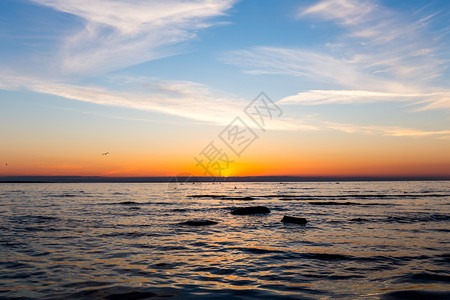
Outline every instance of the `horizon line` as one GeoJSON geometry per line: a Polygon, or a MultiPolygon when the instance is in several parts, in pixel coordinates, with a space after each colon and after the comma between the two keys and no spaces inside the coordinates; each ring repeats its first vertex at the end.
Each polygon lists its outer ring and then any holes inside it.
{"type": "Polygon", "coordinates": [[[291,175],[237,176],[221,177],[199,176],[190,176],[184,173],[183,176],[123,176],[117,177],[95,176],[79,176],[75,175],[59,176],[32,175],[4,176],[0,176],[0,183],[121,183],[169,183],[212,182],[324,182],[347,181],[450,181],[450,176],[445,175],[441,176],[299,176],[291,175]]]}

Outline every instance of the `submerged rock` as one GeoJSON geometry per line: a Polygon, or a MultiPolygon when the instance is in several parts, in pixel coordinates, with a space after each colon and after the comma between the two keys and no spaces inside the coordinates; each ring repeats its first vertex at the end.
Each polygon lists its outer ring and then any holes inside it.
{"type": "Polygon", "coordinates": [[[255,206],[253,207],[246,207],[235,209],[231,212],[231,214],[236,215],[242,215],[261,214],[265,214],[270,213],[270,209],[266,207],[262,206],[255,206]]]}
{"type": "Polygon", "coordinates": [[[120,202],[117,204],[124,205],[138,205],[139,203],[132,201],[122,201],[124,202],[120,202]]]}
{"type": "Polygon", "coordinates": [[[197,195],[189,195],[186,197],[195,198],[222,198],[226,197],[225,195],[221,195],[205,194],[199,194],[197,195]]]}
{"type": "Polygon", "coordinates": [[[244,196],[246,197],[224,197],[225,200],[238,200],[247,201],[256,200],[256,198],[248,196],[244,196]]]}
{"type": "Polygon", "coordinates": [[[181,225],[196,226],[204,226],[213,225],[217,224],[217,222],[209,220],[192,220],[188,221],[180,223],[181,225]]]}
{"type": "Polygon", "coordinates": [[[300,224],[303,225],[307,223],[307,220],[305,218],[295,217],[288,216],[284,216],[281,222],[288,223],[300,224]]]}

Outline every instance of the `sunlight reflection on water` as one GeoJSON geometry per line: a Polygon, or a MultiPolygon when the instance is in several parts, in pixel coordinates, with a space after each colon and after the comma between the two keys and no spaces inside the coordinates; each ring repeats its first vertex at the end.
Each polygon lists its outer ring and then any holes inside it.
{"type": "Polygon", "coordinates": [[[112,295],[171,296],[185,298],[208,298],[212,296],[257,298],[264,297],[288,297],[315,298],[319,297],[376,298],[400,291],[411,290],[437,297],[448,296],[450,273],[448,266],[449,258],[450,182],[345,182],[340,184],[322,183],[236,183],[181,185],[174,191],[167,190],[167,184],[0,184],[0,220],[1,242],[0,297],[76,298],[105,297],[112,295]],[[265,205],[272,211],[268,215],[237,216],[229,214],[234,207],[265,205]],[[179,223],[194,219],[216,220],[216,225],[197,227],[183,226],[179,223]],[[309,222],[305,225],[280,223],[284,215],[305,217],[309,222]]]}

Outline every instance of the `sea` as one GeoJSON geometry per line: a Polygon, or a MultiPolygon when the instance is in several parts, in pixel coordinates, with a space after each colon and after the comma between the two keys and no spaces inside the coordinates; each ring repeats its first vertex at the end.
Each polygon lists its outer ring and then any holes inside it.
{"type": "Polygon", "coordinates": [[[450,181],[388,181],[382,182],[290,182],[128,183],[0,183],[0,299],[290,299],[450,299],[450,181]],[[230,213],[236,208],[265,205],[271,213],[251,215],[235,215],[230,213]],[[283,216],[305,217],[307,224],[281,223],[283,216]],[[182,223],[193,220],[208,220],[218,222],[205,226],[191,226],[182,223]]]}

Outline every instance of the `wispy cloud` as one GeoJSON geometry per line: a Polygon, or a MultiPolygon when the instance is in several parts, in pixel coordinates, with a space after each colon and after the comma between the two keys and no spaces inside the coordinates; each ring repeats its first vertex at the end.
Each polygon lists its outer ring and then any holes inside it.
{"type": "Polygon", "coordinates": [[[187,81],[162,81],[146,78],[120,78],[127,81],[127,89],[115,90],[94,86],[83,86],[71,84],[51,82],[30,77],[22,76],[0,76],[0,88],[7,89],[7,87],[24,88],[35,92],[54,95],[69,99],[101,105],[114,106],[147,111],[157,112],[215,124],[226,124],[245,107],[245,101],[210,88],[198,83],[187,81]]]}
{"type": "MultiPolygon", "coordinates": [[[[195,38],[198,30],[210,26],[210,18],[222,15],[234,4],[233,0],[162,1],[50,0],[30,0],[36,3],[79,17],[78,31],[69,33],[60,43],[52,66],[46,66],[47,61],[39,65],[32,65],[39,72],[45,73],[46,68],[52,68],[49,76],[35,76],[2,68],[0,72],[0,89],[28,89],[35,92],[55,95],[79,101],[162,113],[214,124],[225,125],[245,108],[245,100],[191,81],[164,81],[146,78],[120,78],[127,84],[120,87],[87,85],[79,85],[70,80],[72,75],[82,75],[108,72],[146,61],[174,54],[181,50],[175,46],[195,38]]],[[[254,74],[286,74],[308,78],[342,87],[342,90],[311,90],[281,99],[280,104],[314,105],[332,103],[348,104],[387,101],[398,101],[420,104],[417,110],[438,109],[450,109],[449,88],[432,85],[442,72],[445,62],[438,58],[437,46],[424,37],[421,27],[435,17],[431,15],[411,24],[369,1],[343,0],[330,1],[326,0],[302,10],[298,16],[303,18],[314,17],[335,22],[347,29],[347,33],[319,50],[260,46],[245,50],[237,50],[229,53],[223,58],[226,62],[237,65],[254,74]]],[[[416,137],[449,135],[448,131],[425,131],[418,129],[333,123],[314,118],[285,118],[270,123],[271,129],[284,130],[333,130],[371,134],[416,137]]]]}
{"type": "Polygon", "coordinates": [[[115,70],[135,64],[179,53],[180,49],[174,46],[196,37],[196,32],[211,25],[208,21],[211,17],[223,15],[233,4],[234,0],[201,0],[193,1],[171,0],[166,1],[148,0],[125,1],[113,0],[31,0],[34,2],[80,18],[79,30],[75,32],[68,32],[58,48],[57,55],[54,59],[55,63],[51,66],[54,73],[59,67],[61,73],[78,74],[98,73],[115,70]]]}
{"type": "MultiPolygon", "coordinates": [[[[332,22],[344,29],[343,33],[326,42],[322,47],[310,48],[291,48],[260,46],[228,52],[221,58],[227,63],[238,66],[250,74],[284,74],[316,81],[319,87],[329,83],[335,88],[331,90],[315,89],[303,91],[279,100],[278,104],[287,105],[359,104],[381,102],[401,102],[408,106],[409,111],[450,109],[450,92],[443,76],[448,60],[441,57],[444,43],[426,27],[433,22],[434,18],[439,17],[439,11],[425,14],[425,10],[416,13],[414,21],[408,16],[388,9],[373,1],[365,0],[322,0],[308,7],[302,7],[297,14],[298,18],[309,18],[314,22],[320,21],[332,22]]],[[[308,121],[317,130],[336,130],[341,132],[400,137],[434,137],[442,139],[449,135],[449,130],[426,130],[398,126],[380,125],[366,125],[325,121],[315,117],[308,121]]]]}
{"type": "Polygon", "coordinates": [[[378,92],[362,90],[311,90],[306,92],[302,92],[295,95],[286,97],[277,102],[280,104],[294,104],[309,105],[332,104],[358,104],[378,102],[401,102],[410,101],[413,99],[428,99],[431,97],[443,96],[443,93],[421,94],[415,94],[403,93],[405,94],[396,93],[378,92]]]}
{"type": "Polygon", "coordinates": [[[365,22],[366,18],[370,17],[370,13],[376,8],[375,2],[366,0],[365,1],[349,0],[329,0],[325,1],[322,1],[305,9],[300,11],[298,15],[303,16],[310,14],[321,14],[324,19],[331,20],[335,20],[342,24],[348,25],[352,25],[361,23],[365,22]]]}
{"type": "Polygon", "coordinates": [[[239,66],[246,72],[252,74],[285,74],[312,79],[320,84],[330,83],[343,91],[320,91],[312,90],[288,97],[281,101],[287,103],[315,104],[336,103],[362,103],[378,101],[401,101],[427,104],[419,109],[437,109],[448,108],[448,88],[442,75],[448,63],[446,59],[440,57],[442,46],[446,44],[438,39],[427,27],[427,23],[437,16],[438,12],[422,16],[418,16],[416,20],[386,8],[373,1],[363,0],[323,0],[309,7],[303,7],[298,14],[298,18],[313,18],[314,22],[323,20],[336,23],[345,29],[344,33],[335,37],[333,41],[329,41],[322,47],[316,49],[290,48],[258,46],[249,49],[230,51],[222,57],[225,62],[239,66]]]}
{"type": "MultiPolygon", "coordinates": [[[[29,89],[35,92],[49,94],[75,100],[101,105],[113,106],[144,111],[158,112],[166,114],[222,126],[228,125],[233,118],[243,114],[243,109],[248,104],[247,100],[231,96],[198,83],[187,81],[159,81],[147,78],[121,78],[121,81],[126,81],[129,88],[127,91],[115,91],[92,86],[80,86],[61,83],[51,83],[30,77],[18,76],[4,76],[0,77],[0,88],[11,87],[15,89],[24,88],[29,89]]],[[[314,131],[333,130],[348,133],[358,133],[370,135],[418,137],[434,136],[443,139],[450,134],[450,130],[431,131],[397,126],[375,126],[325,121],[313,115],[304,115],[296,118],[288,117],[271,120],[265,127],[271,130],[296,131],[314,131]]],[[[366,92],[369,96],[387,96],[382,94],[366,92]]],[[[259,128],[254,124],[248,122],[249,127],[259,128]]],[[[347,91],[349,93],[360,91],[347,91]]]]}
{"type": "Polygon", "coordinates": [[[450,130],[424,130],[412,128],[408,128],[399,126],[369,126],[359,125],[348,123],[340,123],[323,121],[323,126],[329,129],[335,130],[348,133],[360,133],[374,135],[390,136],[401,137],[411,137],[415,138],[424,137],[434,136],[440,138],[442,138],[450,134],[450,130]]]}
{"type": "MultiPolygon", "coordinates": [[[[84,86],[71,84],[51,82],[30,77],[22,76],[4,75],[0,74],[0,88],[7,89],[19,89],[23,88],[40,93],[54,95],[68,99],[100,105],[112,106],[166,114],[192,120],[204,122],[214,125],[227,126],[237,116],[245,116],[243,110],[249,104],[249,100],[240,98],[195,82],[187,81],[162,81],[148,78],[121,77],[115,80],[126,83],[127,89],[115,90],[93,86],[84,86]]],[[[274,119],[266,124],[266,129],[275,130],[303,130],[308,131],[321,129],[309,118],[296,119],[288,118],[274,119]]],[[[248,122],[249,127],[259,128],[256,124],[248,122]]]]}
{"type": "Polygon", "coordinates": [[[370,90],[377,89],[382,89],[388,92],[416,92],[420,91],[414,85],[410,85],[397,81],[390,80],[371,72],[366,71],[365,59],[360,56],[352,57],[353,61],[332,56],[332,55],[320,52],[301,49],[294,49],[267,47],[256,47],[249,50],[239,50],[233,51],[223,56],[223,61],[242,67],[247,72],[253,74],[284,74],[302,77],[307,77],[315,80],[319,82],[330,82],[347,88],[364,89],[370,90]]]}
{"type": "Polygon", "coordinates": [[[362,0],[341,0],[337,1],[325,0],[300,12],[299,17],[312,16],[336,22],[347,30],[347,33],[340,37],[334,50],[338,50],[345,57],[349,57],[351,62],[357,62],[365,67],[366,72],[374,74],[380,74],[392,80],[403,81],[428,82],[439,76],[445,68],[448,61],[438,58],[437,54],[439,50],[438,42],[434,41],[432,32],[427,31],[426,20],[430,20],[438,15],[438,12],[413,20],[403,15],[390,10],[372,1],[362,0]]]}
{"type": "Polygon", "coordinates": [[[438,109],[445,109],[450,110],[450,93],[448,93],[441,96],[430,97],[430,98],[417,102],[424,105],[424,106],[417,108],[416,111],[420,111],[438,109]]]}
{"type": "Polygon", "coordinates": [[[236,0],[170,0],[166,1],[150,0],[29,0],[35,3],[75,17],[74,27],[60,36],[55,36],[56,44],[48,44],[46,49],[31,49],[29,56],[35,54],[39,59],[22,56],[26,68],[22,68],[15,62],[5,63],[0,70],[0,89],[11,90],[23,89],[101,105],[108,105],[162,113],[207,122],[225,124],[243,104],[240,99],[212,89],[201,84],[188,81],[163,81],[155,79],[126,77],[115,84],[79,84],[87,78],[102,78],[111,81],[111,76],[104,74],[137,64],[182,52],[186,42],[197,38],[198,31],[216,24],[211,18],[223,15],[231,8],[236,0]],[[26,63],[33,59],[34,64],[26,63]]]}

